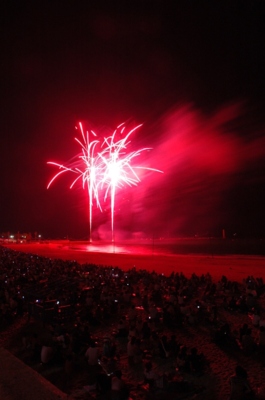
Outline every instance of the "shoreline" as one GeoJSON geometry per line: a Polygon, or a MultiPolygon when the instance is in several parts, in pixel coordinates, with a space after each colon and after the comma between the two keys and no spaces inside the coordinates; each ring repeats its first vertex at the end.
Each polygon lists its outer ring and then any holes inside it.
{"type": "Polygon", "coordinates": [[[126,271],[133,268],[137,270],[145,269],[150,272],[155,271],[162,274],[163,273],[167,276],[173,273],[181,272],[189,278],[194,272],[199,275],[209,273],[212,275],[213,279],[218,280],[224,275],[230,280],[241,281],[242,276],[252,275],[254,269],[256,277],[262,277],[265,281],[265,257],[248,255],[214,255],[192,254],[167,254],[163,253],[145,254],[139,254],[110,252],[85,251],[83,247],[78,247],[73,249],[68,246],[62,246],[63,242],[56,241],[56,243],[42,244],[35,243],[27,244],[5,244],[5,247],[17,251],[34,254],[48,258],[75,261],[82,265],[87,263],[112,267],[118,267],[126,271]]]}

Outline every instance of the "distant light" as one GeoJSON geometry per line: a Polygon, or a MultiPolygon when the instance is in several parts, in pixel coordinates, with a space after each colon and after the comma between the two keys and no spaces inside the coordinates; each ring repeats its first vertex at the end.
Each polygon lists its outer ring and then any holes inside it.
{"type": "Polygon", "coordinates": [[[14,235],[10,235],[10,238],[13,239],[14,237],[14,235]]]}
{"type": "Polygon", "coordinates": [[[41,235],[38,235],[39,238],[41,238],[41,235]]]}

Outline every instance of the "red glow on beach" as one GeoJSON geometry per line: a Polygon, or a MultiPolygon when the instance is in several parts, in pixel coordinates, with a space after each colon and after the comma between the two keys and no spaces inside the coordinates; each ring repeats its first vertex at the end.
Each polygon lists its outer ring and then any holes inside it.
{"type": "Polygon", "coordinates": [[[48,243],[39,243],[5,244],[5,246],[17,251],[34,254],[55,259],[74,260],[81,264],[89,263],[101,266],[116,266],[125,271],[134,268],[137,270],[146,270],[150,272],[154,271],[161,274],[169,275],[173,272],[181,272],[189,278],[193,273],[200,275],[209,272],[216,281],[224,275],[231,280],[240,281],[250,275],[265,278],[265,257],[260,256],[240,255],[229,255],[223,256],[219,255],[191,254],[174,254],[164,252],[156,248],[140,245],[128,246],[126,243],[118,245],[102,243],[90,245],[88,242],[86,243],[63,241],[52,241],[48,243]]]}

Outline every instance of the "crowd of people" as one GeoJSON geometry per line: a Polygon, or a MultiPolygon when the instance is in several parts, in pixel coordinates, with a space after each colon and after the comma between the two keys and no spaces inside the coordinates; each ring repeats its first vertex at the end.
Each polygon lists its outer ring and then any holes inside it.
{"type": "MultiPolygon", "coordinates": [[[[43,335],[38,332],[24,333],[21,342],[24,349],[30,356],[33,363],[40,363],[44,366],[60,363],[69,382],[76,370],[85,369],[87,373],[87,381],[83,388],[88,392],[107,395],[114,400],[128,399],[135,385],[123,378],[127,369],[134,370],[137,378],[137,388],[155,396],[159,393],[173,392],[178,393],[198,393],[206,388],[194,384],[195,380],[187,377],[200,377],[210,368],[210,364],[202,349],[187,345],[179,340],[178,334],[183,329],[205,327],[211,332],[212,342],[225,352],[231,349],[250,357],[258,355],[262,366],[265,350],[265,320],[262,302],[265,286],[262,279],[249,276],[240,283],[230,281],[224,276],[218,282],[214,282],[210,274],[199,276],[195,274],[188,278],[182,273],[172,273],[170,276],[133,268],[126,272],[116,267],[100,266],[88,264],[82,265],[75,261],[66,261],[26,254],[0,246],[0,326],[6,329],[19,317],[26,316],[29,325],[34,319],[39,321],[47,334],[43,335]],[[232,326],[224,319],[224,313],[240,313],[248,316],[248,323],[244,322],[236,334],[232,326]]],[[[230,399],[265,398],[263,392],[250,387],[247,377],[247,370],[239,364],[229,382],[231,390],[230,399]]]]}

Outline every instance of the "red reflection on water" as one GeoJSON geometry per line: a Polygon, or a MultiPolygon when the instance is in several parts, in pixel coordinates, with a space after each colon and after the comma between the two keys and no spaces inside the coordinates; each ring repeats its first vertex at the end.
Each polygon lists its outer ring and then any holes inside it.
{"type": "Polygon", "coordinates": [[[65,246],[65,249],[84,252],[108,253],[129,254],[134,254],[149,255],[155,253],[163,254],[164,253],[172,253],[167,251],[159,249],[154,249],[153,244],[147,245],[135,245],[131,244],[126,246],[127,245],[112,243],[104,243],[100,242],[100,243],[81,244],[77,244],[73,246],[65,246]]]}

